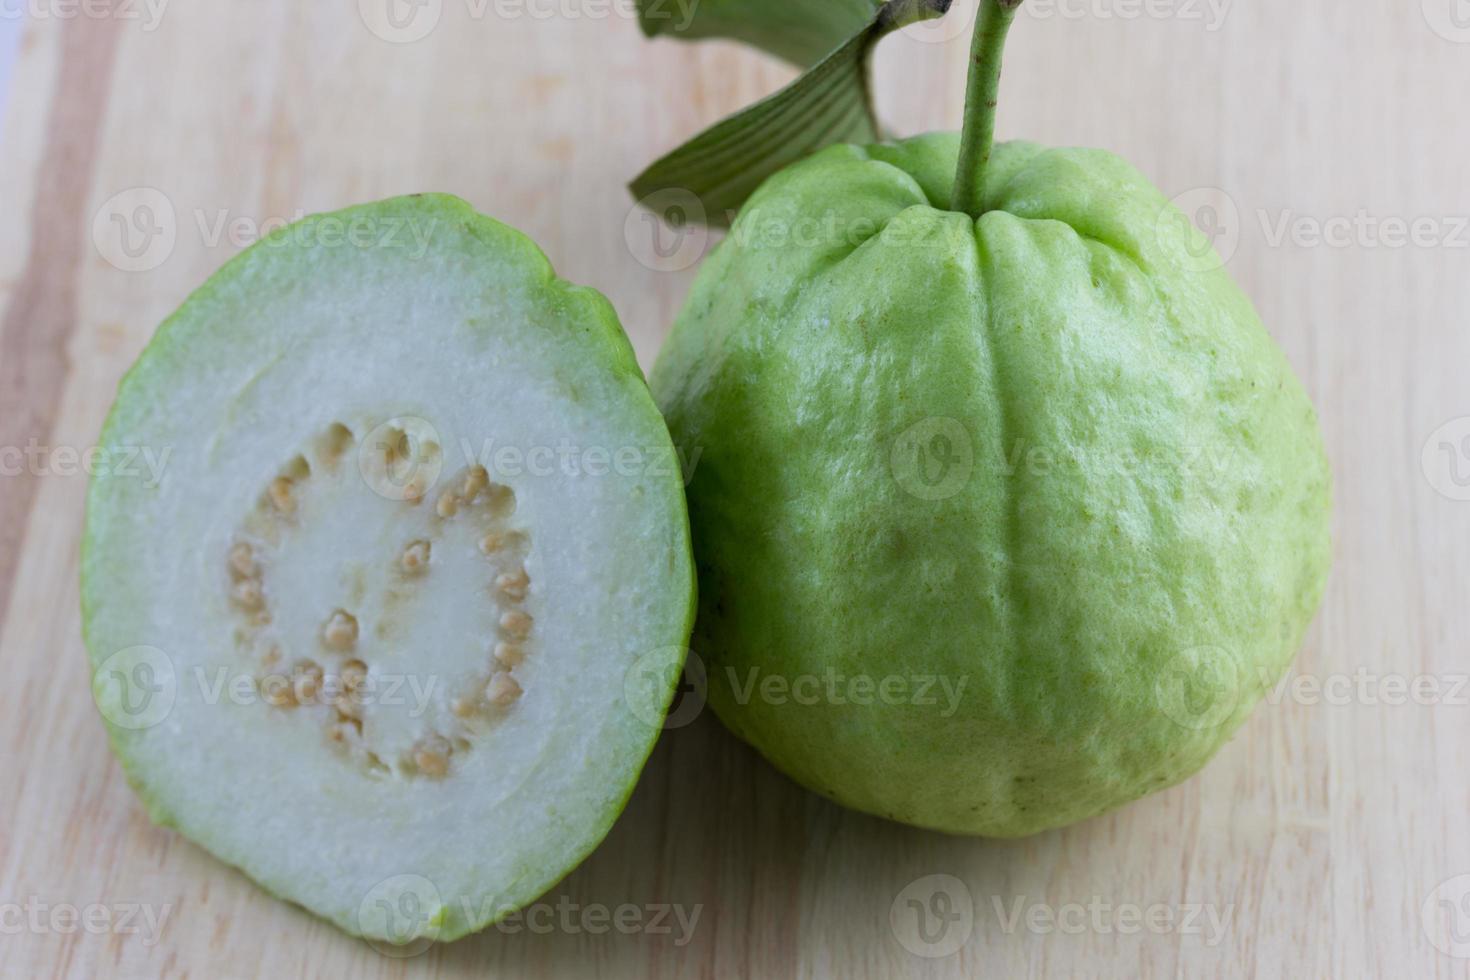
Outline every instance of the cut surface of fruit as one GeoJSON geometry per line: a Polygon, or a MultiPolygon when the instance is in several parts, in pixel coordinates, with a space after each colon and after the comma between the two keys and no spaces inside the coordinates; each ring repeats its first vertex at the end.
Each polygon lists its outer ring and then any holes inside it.
{"type": "Polygon", "coordinates": [[[278,894],[358,934],[395,943],[459,937],[537,898],[600,842],[621,809],[658,734],[683,658],[693,611],[693,574],[679,462],[613,311],[598,293],[560,281],[530,240],[450,197],[426,194],[309,218],[274,235],[225,266],[164,325],[123,383],[102,437],[102,458],[121,461],[147,450],[164,463],[153,479],[120,465],[99,471],[90,490],[83,562],[84,623],[96,698],[128,776],[152,813],[278,894]]]}

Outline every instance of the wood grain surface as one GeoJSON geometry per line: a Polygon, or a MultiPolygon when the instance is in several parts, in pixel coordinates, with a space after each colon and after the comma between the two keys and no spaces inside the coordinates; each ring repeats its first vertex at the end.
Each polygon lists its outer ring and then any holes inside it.
{"type": "MultiPolygon", "coordinates": [[[[117,381],[163,317],[266,222],[413,190],[453,191],[538,240],[562,274],[607,294],[647,366],[689,286],[700,240],[668,259],[622,185],[679,138],[780,85],[790,70],[741,47],[644,41],[621,5],[585,0],[427,0],[408,30],[384,40],[367,27],[375,0],[132,3],[83,7],[63,0],[27,0],[8,94],[0,159],[0,665],[0,977],[910,977],[1115,976],[1462,977],[1470,975],[1470,696],[1466,634],[1470,621],[1470,125],[1470,11],[1462,0],[1262,3],[1200,0],[1031,0],[1012,34],[998,126],[1001,136],[1105,147],[1129,158],[1209,229],[1319,406],[1334,469],[1336,562],[1323,608],[1291,675],[1207,769],[1181,786],[1080,826],[1013,843],[963,839],[915,830],[843,810],[789,783],[706,714],[663,737],[627,810],[602,848],[546,898],[548,928],[489,931],[409,958],[390,958],[266,894],[174,833],[152,827],[111,756],[91,698],[77,615],[78,548],[86,481],[77,455],[94,442],[117,381]],[[637,931],[598,930],[586,909],[639,907],[637,931]]],[[[885,41],[876,69],[883,117],[902,135],[959,123],[970,3],[960,2],[948,22],[885,41]]]]}

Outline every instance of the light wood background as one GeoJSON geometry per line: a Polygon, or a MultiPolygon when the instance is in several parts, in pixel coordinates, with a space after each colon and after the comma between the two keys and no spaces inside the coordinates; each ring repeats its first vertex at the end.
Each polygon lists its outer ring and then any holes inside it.
{"type": "MultiPolygon", "coordinates": [[[[1469,474],[1470,348],[1469,30],[1456,30],[1457,0],[1265,3],[1177,0],[1033,0],[1011,36],[1000,135],[1105,147],[1127,156],[1169,193],[1215,206],[1232,267],[1319,405],[1336,477],[1336,560],[1326,601],[1294,672],[1303,682],[1265,705],[1209,768],[1183,786],[1073,828],[1010,844],[946,837],[847,812],[785,781],[707,715],[663,738],[628,809],[602,848],[547,898],[591,906],[672,904],[701,915],[688,943],[675,934],[487,933],[404,960],[391,959],[274,899],[174,834],[151,827],[110,755],[91,701],[75,606],[84,481],[55,456],[39,472],[0,476],[0,976],[9,977],[497,976],[524,977],[1469,976],[1470,866],[1469,506],[1458,478],[1469,474]],[[968,941],[947,958],[913,954],[889,923],[947,874],[974,903],[968,941]],[[47,909],[103,904],[114,922],[133,904],[167,915],[158,934],[66,932],[47,909]],[[1163,907],[1173,926],[1131,934],[1124,906],[1163,907]],[[1415,245],[1362,219],[1422,220],[1415,245]],[[1428,678],[1406,704],[1393,679],[1428,678]],[[1348,240],[1313,242],[1312,228],[1343,229],[1348,240]],[[1051,931],[1033,926],[1050,909],[1066,921],[1051,931]]],[[[410,191],[449,190],[533,236],[565,276],[603,290],[648,365],[693,275],[651,258],[650,227],[631,211],[623,182],[682,136],[778,86],[789,70],[743,48],[643,41],[634,23],[592,0],[529,0],[529,7],[431,0],[438,24],[413,43],[390,43],[369,32],[354,0],[168,3],[157,23],[141,3],[89,18],[61,0],[31,0],[5,106],[0,181],[0,447],[85,447],[93,443],[116,382],[162,317],[245,242],[212,236],[219,215],[259,222],[410,191]],[[109,213],[138,202],[136,188],[154,188],[172,210],[173,246],[127,272],[109,213]]],[[[888,40],[878,53],[879,103],[900,134],[958,125],[967,39],[933,30],[888,40]]]]}

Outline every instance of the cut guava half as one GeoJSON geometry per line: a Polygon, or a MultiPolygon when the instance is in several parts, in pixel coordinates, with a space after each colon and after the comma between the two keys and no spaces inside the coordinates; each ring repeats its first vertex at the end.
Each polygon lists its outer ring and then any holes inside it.
{"type": "Polygon", "coordinates": [[[532,901],[578,864],[610,830],[657,738],[682,665],[693,615],[693,570],[680,464],[615,313],[599,293],[561,281],[530,239],[445,195],[415,195],[306,219],[272,235],[226,265],[164,324],[125,379],[104,430],[88,501],[82,568],[83,617],[96,700],[130,780],[155,821],[173,827],[269,889],[356,934],[396,945],[458,938],[532,901]]]}

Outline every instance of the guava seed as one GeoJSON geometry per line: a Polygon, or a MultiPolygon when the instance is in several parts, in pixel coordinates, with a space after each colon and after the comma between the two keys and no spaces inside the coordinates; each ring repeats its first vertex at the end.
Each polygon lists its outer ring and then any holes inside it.
{"type": "Polygon", "coordinates": [[[284,514],[295,513],[296,502],[292,494],[292,482],[289,478],[282,476],[272,480],[268,487],[267,493],[271,503],[276,510],[284,514]]]}
{"type": "Polygon", "coordinates": [[[489,485],[488,474],[484,467],[476,465],[470,468],[465,477],[461,491],[461,495],[466,503],[472,503],[477,495],[489,485]]]}
{"type": "Polygon", "coordinates": [[[403,570],[409,573],[420,573],[427,567],[430,558],[431,548],[430,542],[423,540],[417,540],[408,545],[401,556],[400,563],[403,570]]]}
{"type": "Polygon", "coordinates": [[[263,608],[263,594],[260,582],[254,579],[245,579],[236,583],[231,590],[231,596],[237,605],[247,611],[255,611],[263,608]]]}
{"type": "Polygon", "coordinates": [[[358,637],[358,624],[356,618],[343,610],[337,609],[322,629],[322,641],[330,650],[345,651],[354,647],[358,637]]]}
{"type": "Polygon", "coordinates": [[[494,658],[500,663],[508,668],[516,666],[523,662],[525,658],[524,648],[517,644],[501,642],[496,644],[494,651],[494,658]]]}
{"type": "Polygon", "coordinates": [[[517,639],[525,639],[529,632],[533,623],[532,617],[520,610],[513,610],[503,614],[500,619],[500,625],[509,635],[517,639]]]}
{"type": "Polygon", "coordinates": [[[251,546],[245,542],[238,542],[231,547],[228,560],[232,573],[239,578],[255,578],[258,571],[258,566],[255,562],[251,546]]]}
{"type": "Polygon", "coordinates": [[[492,679],[487,689],[486,697],[491,703],[503,706],[510,704],[522,694],[522,688],[509,673],[497,673],[492,679]]]}
{"type": "Polygon", "coordinates": [[[438,736],[430,736],[417,746],[413,754],[414,765],[423,773],[432,777],[442,777],[447,773],[449,758],[452,748],[446,740],[438,736]]]}

